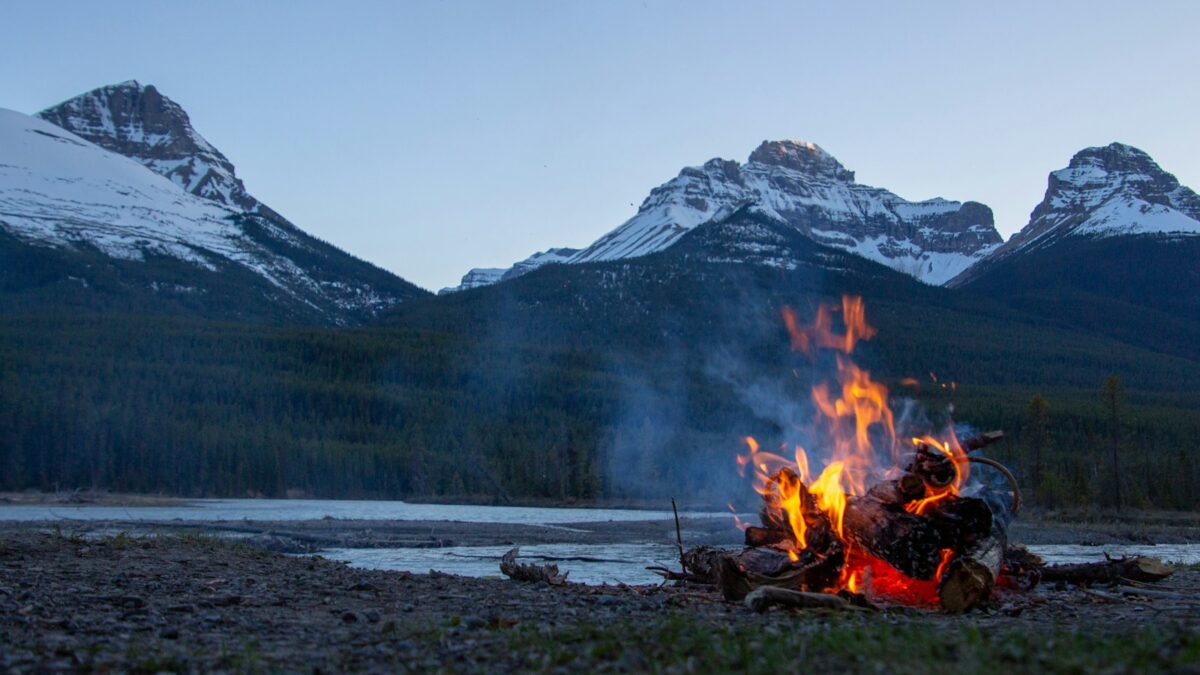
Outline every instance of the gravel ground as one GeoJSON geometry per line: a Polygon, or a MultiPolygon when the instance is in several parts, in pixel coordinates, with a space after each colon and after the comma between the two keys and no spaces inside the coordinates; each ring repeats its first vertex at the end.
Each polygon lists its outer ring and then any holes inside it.
{"type": "Polygon", "coordinates": [[[708,672],[714,670],[793,670],[830,667],[915,672],[1057,670],[1189,670],[1200,656],[1199,571],[1181,570],[1157,588],[1186,595],[1186,599],[1100,597],[1070,588],[1000,593],[989,610],[955,618],[929,611],[896,608],[878,613],[769,612],[760,615],[695,588],[523,584],[506,580],[362,570],[317,557],[284,555],[210,536],[185,535],[78,537],[17,528],[0,531],[0,669],[11,672],[70,672],[98,670],[200,672],[487,671],[528,670],[562,672],[587,670],[708,672]]]}

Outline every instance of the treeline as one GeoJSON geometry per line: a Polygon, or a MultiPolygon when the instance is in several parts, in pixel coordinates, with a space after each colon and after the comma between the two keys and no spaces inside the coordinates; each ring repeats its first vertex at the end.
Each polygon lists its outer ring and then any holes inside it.
{"type": "MultiPolygon", "coordinates": [[[[714,376],[710,348],[697,339],[692,349],[673,356],[553,340],[526,333],[500,342],[493,335],[403,328],[328,329],[255,326],[176,318],[6,318],[0,319],[0,490],[92,488],[198,496],[453,497],[495,501],[683,497],[718,506],[744,492],[731,461],[741,436],[783,437],[781,419],[729,378],[714,376]]],[[[1032,499],[1047,505],[1111,505],[1119,477],[1123,506],[1193,509],[1200,490],[1193,444],[1200,433],[1195,395],[1136,387],[1147,380],[1144,372],[1128,376],[1114,416],[1101,395],[1102,373],[1091,386],[1040,387],[1048,375],[1074,368],[1070,360],[1033,373],[1018,350],[998,349],[991,363],[972,355],[960,372],[1003,373],[1000,384],[960,384],[953,392],[929,387],[919,394],[935,412],[953,400],[957,417],[981,428],[1004,428],[1013,438],[994,452],[1018,469],[1032,499]],[[1035,394],[1041,394],[1045,409],[1030,407],[1035,394]],[[1120,462],[1117,474],[1111,465],[1114,447],[1120,462]]],[[[783,356],[748,361],[746,379],[779,384],[778,395],[806,400],[805,387],[788,376],[783,356]]],[[[945,362],[943,344],[911,342],[903,356],[877,352],[879,363],[894,358],[901,366],[945,362]]],[[[1144,369],[1168,369],[1169,363],[1144,362],[1144,369]]],[[[878,371],[897,380],[908,371],[878,371]]]]}

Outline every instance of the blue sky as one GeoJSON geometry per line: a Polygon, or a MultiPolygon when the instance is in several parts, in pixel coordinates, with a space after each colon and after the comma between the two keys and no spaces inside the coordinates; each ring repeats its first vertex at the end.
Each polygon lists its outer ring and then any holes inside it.
{"type": "Polygon", "coordinates": [[[584,246],[630,217],[651,188],[714,156],[743,160],[762,139],[796,138],[816,142],[840,159],[863,183],[885,187],[907,198],[973,199],[989,204],[1005,237],[1021,227],[1045,190],[1046,175],[1083,147],[1121,140],[1146,150],[1184,183],[1200,189],[1200,39],[1200,2],[841,3],[656,1],[555,2],[30,2],[7,0],[0,29],[0,106],[31,113],[97,86],[132,79],[153,84],[188,110],[197,129],[231,159],[251,192],[308,231],[430,289],[452,284],[471,266],[502,266],[551,246],[584,246]]]}

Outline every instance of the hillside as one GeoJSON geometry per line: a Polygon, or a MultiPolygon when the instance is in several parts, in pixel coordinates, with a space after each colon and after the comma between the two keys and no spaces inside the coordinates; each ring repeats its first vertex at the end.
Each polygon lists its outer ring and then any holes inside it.
{"type": "Polygon", "coordinates": [[[1120,372],[1128,390],[1123,435],[1140,450],[1129,458],[1129,490],[1139,504],[1189,508],[1200,482],[1190,444],[1200,429],[1192,411],[1200,402],[1200,364],[1074,330],[928,285],[853,255],[818,245],[763,215],[745,211],[736,218],[696,229],[668,251],[634,260],[543,268],[504,284],[406,303],[387,316],[389,325],[366,329],[268,328],[187,319],[54,317],[0,321],[0,357],[12,365],[0,383],[1,487],[96,484],[113,489],[201,495],[435,496],[504,501],[685,496],[721,503],[740,490],[732,458],[743,435],[782,440],[806,416],[807,386],[820,373],[790,353],[778,311],[786,303],[807,317],[818,299],[833,300],[843,292],[861,293],[879,335],[862,348],[859,361],[891,386],[900,410],[907,395],[922,400],[935,420],[954,402],[956,418],[982,428],[1004,427],[1015,439],[997,452],[1025,472],[1027,402],[1037,392],[1051,401],[1051,442],[1046,461],[1055,486],[1041,496],[1051,504],[1103,503],[1106,422],[1095,391],[1108,372],[1120,372]],[[733,246],[755,251],[761,264],[722,261],[733,246]],[[900,384],[909,375],[925,383],[918,389],[900,384]]]}

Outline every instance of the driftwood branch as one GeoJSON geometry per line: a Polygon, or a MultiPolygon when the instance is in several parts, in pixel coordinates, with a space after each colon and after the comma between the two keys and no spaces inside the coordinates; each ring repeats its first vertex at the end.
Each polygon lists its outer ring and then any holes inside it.
{"type": "Polygon", "coordinates": [[[522,564],[515,561],[519,553],[519,548],[513,548],[502,557],[500,565],[500,571],[513,580],[525,582],[543,582],[553,585],[562,585],[566,583],[569,572],[560,574],[557,565],[553,564],[542,565],[522,564]]]}
{"type": "Polygon", "coordinates": [[[756,612],[764,612],[775,606],[800,609],[836,609],[841,610],[853,608],[849,602],[840,596],[826,593],[801,592],[789,589],[769,586],[763,586],[749,593],[743,601],[746,606],[756,612]]]}
{"type": "Polygon", "coordinates": [[[1041,579],[1046,582],[1064,582],[1082,585],[1097,583],[1114,583],[1125,579],[1141,582],[1157,582],[1171,575],[1175,571],[1157,558],[1147,557],[1123,557],[1095,563],[1070,564],[1046,566],[1041,571],[1041,579]]]}

